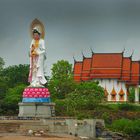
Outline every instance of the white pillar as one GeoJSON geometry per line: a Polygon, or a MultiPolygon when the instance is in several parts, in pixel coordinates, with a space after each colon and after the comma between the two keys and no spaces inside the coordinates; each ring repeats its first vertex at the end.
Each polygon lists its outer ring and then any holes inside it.
{"type": "Polygon", "coordinates": [[[139,87],[137,85],[135,88],[135,103],[139,103],[139,87]]]}

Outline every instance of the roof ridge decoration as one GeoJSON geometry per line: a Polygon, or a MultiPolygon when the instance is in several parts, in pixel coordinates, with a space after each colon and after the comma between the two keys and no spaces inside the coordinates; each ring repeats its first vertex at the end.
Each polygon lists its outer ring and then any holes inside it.
{"type": "Polygon", "coordinates": [[[76,60],[74,56],[73,54],[73,57],[74,62],[75,64],[76,60]]]}
{"type": "Polygon", "coordinates": [[[125,46],[124,49],[123,48],[122,55],[125,51],[125,46]]]}
{"type": "Polygon", "coordinates": [[[84,56],[83,50],[82,53],[83,59],[87,57],[84,56]]]}
{"type": "Polygon", "coordinates": [[[92,54],[93,56],[94,52],[92,48],[90,48],[92,54]]]}
{"type": "Polygon", "coordinates": [[[131,59],[134,53],[134,50],[132,50],[132,52],[130,56],[131,59]]]}

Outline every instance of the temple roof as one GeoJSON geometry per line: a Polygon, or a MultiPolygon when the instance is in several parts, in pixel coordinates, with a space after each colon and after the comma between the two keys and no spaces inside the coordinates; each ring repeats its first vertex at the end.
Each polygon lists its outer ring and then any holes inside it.
{"type": "Polygon", "coordinates": [[[122,53],[110,54],[112,53],[108,54],[95,54],[92,56],[94,61],[93,60],[92,67],[95,68],[120,68],[121,67],[122,59],[122,53]]]}
{"type": "Polygon", "coordinates": [[[82,81],[86,81],[90,80],[90,75],[91,61],[93,59],[89,58],[83,58],[83,62],[82,69],[81,79],[82,81]]]}
{"type": "Polygon", "coordinates": [[[132,61],[131,74],[131,79],[129,83],[129,84],[134,85],[139,84],[140,76],[140,62],[138,61],[132,61]]]}
{"type": "Polygon", "coordinates": [[[111,79],[118,79],[119,81],[123,81],[127,83],[129,85],[138,85],[140,81],[140,62],[138,61],[132,61],[131,57],[125,57],[124,58],[123,53],[92,53],[92,56],[89,58],[83,57],[83,60],[81,61],[75,61],[74,68],[74,80],[77,81],[85,81],[95,79],[102,79],[106,78],[111,79]]]}
{"type": "Polygon", "coordinates": [[[131,78],[131,64],[132,62],[131,57],[123,57],[122,71],[122,75],[121,80],[124,81],[129,81],[131,78]]]}
{"type": "Polygon", "coordinates": [[[81,80],[82,66],[83,63],[79,61],[77,62],[75,62],[74,67],[74,79],[76,82],[80,82],[81,80]]]}
{"type": "Polygon", "coordinates": [[[92,57],[93,62],[92,60],[91,73],[91,77],[94,78],[120,78],[121,74],[121,70],[122,60],[123,56],[122,58],[122,53],[111,54],[112,53],[108,54],[94,54],[92,57]]]}

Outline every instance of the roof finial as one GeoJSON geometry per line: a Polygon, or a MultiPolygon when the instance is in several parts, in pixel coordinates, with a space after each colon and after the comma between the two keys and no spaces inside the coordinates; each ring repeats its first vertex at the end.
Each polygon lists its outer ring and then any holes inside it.
{"type": "Polygon", "coordinates": [[[122,53],[124,53],[125,49],[125,48],[124,46],[122,53]]]}
{"type": "Polygon", "coordinates": [[[130,57],[131,59],[134,53],[134,48],[132,51],[132,55],[131,53],[130,57]]]}
{"type": "Polygon", "coordinates": [[[74,63],[75,61],[76,63],[76,60],[73,54],[74,63]]]}
{"type": "Polygon", "coordinates": [[[83,51],[82,50],[82,55],[84,59],[85,57],[83,51]]]}
{"type": "Polygon", "coordinates": [[[94,54],[92,47],[90,47],[91,53],[94,54]]]}

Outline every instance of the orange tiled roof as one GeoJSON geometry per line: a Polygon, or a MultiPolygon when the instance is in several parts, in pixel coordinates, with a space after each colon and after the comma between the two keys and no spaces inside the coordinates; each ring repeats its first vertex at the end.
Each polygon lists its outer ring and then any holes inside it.
{"type": "Polygon", "coordinates": [[[133,61],[132,62],[131,57],[123,57],[123,53],[104,53],[106,54],[98,53],[93,53],[91,58],[84,58],[82,62],[75,62],[74,67],[74,80],[79,82],[81,81],[85,81],[95,79],[102,79],[106,78],[110,79],[114,78],[126,82],[128,86],[131,85],[138,85],[140,82],[140,62],[138,61],[133,61]]]}
{"type": "Polygon", "coordinates": [[[122,58],[122,53],[118,53],[114,54],[110,53],[111,54],[95,54],[91,57],[93,57],[92,60],[93,58],[91,69],[91,78],[120,78],[121,76],[122,60],[123,56],[122,58]]]}
{"type": "Polygon", "coordinates": [[[140,62],[138,61],[132,61],[131,74],[131,79],[129,83],[129,84],[134,85],[135,85],[139,84],[140,74],[140,62]]]}
{"type": "Polygon", "coordinates": [[[84,81],[90,80],[90,74],[91,62],[91,58],[84,58],[83,61],[82,72],[81,76],[81,80],[84,81]]]}
{"type": "Polygon", "coordinates": [[[80,82],[81,80],[82,66],[82,62],[75,62],[74,67],[74,79],[76,82],[80,82]]]}
{"type": "Polygon", "coordinates": [[[121,80],[124,81],[129,81],[130,80],[131,66],[131,57],[124,57],[123,60],[122,71],[122,75],[121,80]]]}

